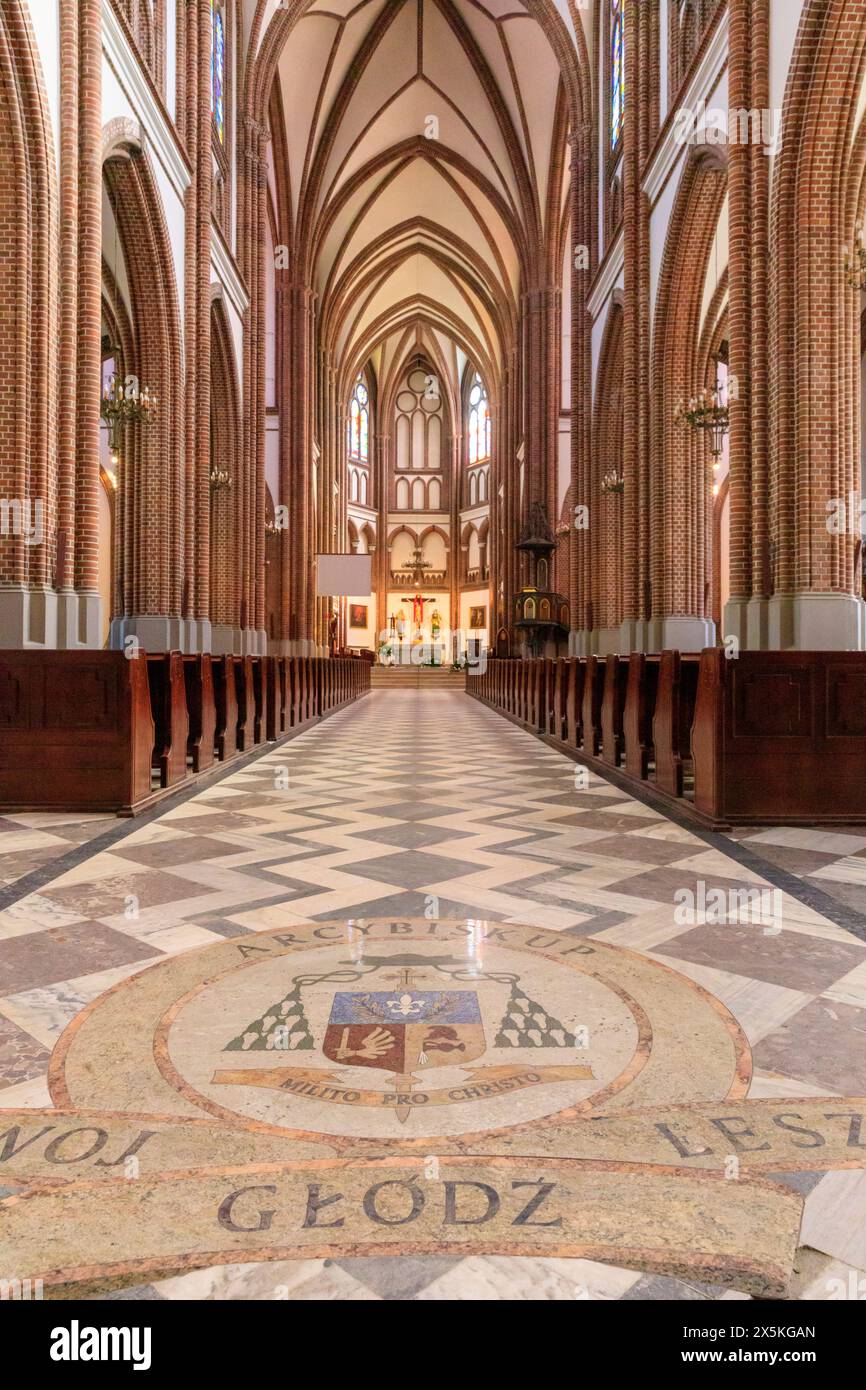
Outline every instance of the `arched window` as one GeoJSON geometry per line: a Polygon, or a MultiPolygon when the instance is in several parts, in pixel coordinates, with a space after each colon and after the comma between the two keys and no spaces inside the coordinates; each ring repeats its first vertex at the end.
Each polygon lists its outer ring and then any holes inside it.
{"type": "Polygon", "coordinates": [[[480,376],[476,374],[469,396],[468,431],[468,461],[470,465],[488,459],[490,455],[491,431],[490,411],[487,395],[480,376]]]}
{"type": "Polygon", "coordinates": [[[211,0],[212,32],[211,76],[212,84],[212,108],[217,135],[221,144],[225,142],[225,93],[226,47],[225,15],[223,5],[216,0],[211,0]]]}
{"type": "Polygon", "coordinates": [[[612,151],[617,148],[623,134],[624,116],[624,41],[622,0],[610,0],[610,143],[612,151]]]}
{"type": "Polygon", "coordinates": [[[369,455],[369,394],[363,379],[359,377],[352,396],[350,407],[348,439],[348,451],[351,458],[367,463],[369,455]]]}

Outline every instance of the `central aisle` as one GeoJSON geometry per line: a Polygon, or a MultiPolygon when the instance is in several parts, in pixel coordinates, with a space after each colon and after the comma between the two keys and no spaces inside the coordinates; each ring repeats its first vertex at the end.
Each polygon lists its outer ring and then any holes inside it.
{"type": "MultiPolygon", "coordinates": [[[[55,1104],[224,1119],[283,1133],[331,1135],[387,1145],[439,1136],[504,1134],[518,1124],[524,1147],[559,1117],[612,1109],[784,1097],[794,1111],[813,1096],[866,1096],[866,947],[804,903],[742,868],[721,836],[697,836],[587,771],[462,693],[377,692],[144,823],[124,824],[107,850],[81,849],[77,865],[1,914],[0,1022],[32,1061],[29,1077],[0,1091],[3,1107],[55,1104]],[[719,922],[683,917],[676,904],[704,902],[710,890],[722,890],[730,907],[719,922]],[[279,993],[255,971],[274,943],[300,954],[286,964],[279,993]],[[756,924],[739,911],[737,893],[762,888],[773,916],[756,924]],[[242,957],[195,984],[208,945],[242,957]],[[380,946],[368,919],[386,919],[395,938],[416,918],[411,943],[380,946]],[[276,1017],[287,1019],[289,1056],[275,1057],[269,1034],[276,1017]],[[396,1084],[406,1103],[382,1110],[382,1096],[396,1084]],[[50,1050],[73,1019],[51,1061],[52,1097],[44,1084],[50,1050]],[[373,971],[367,991],[351,982],[373,971]],[[176,968],[177,984],[159,985],[176,968]]],[[[722,1287],[575,1259],[444,1253],[413,1251],[410,1225],[406,1253],[214,1266],[154,1281],[134,1297],[415,1298],[718,1297],[722,1287]]],[[[828,1171],[795,1143],[788,1174],[770,1174],[808,1198],[795,1291],[822,1287],[839,1270],[865,1267],[866,1174],[828,1171]]],[[[721,1154],[742,1149],[730,1119],[721,1154]]],[[[651,1147],[628,1158],[666,1163],[651,1147]]]]}

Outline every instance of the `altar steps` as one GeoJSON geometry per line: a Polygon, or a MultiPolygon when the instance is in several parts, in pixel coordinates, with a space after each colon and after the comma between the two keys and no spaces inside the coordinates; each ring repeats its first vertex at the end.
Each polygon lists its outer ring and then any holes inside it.
{"type": "Polygon", "coordinates": [[[453,671],[449,668],[406,665],[408,666],[374,666],[371,671],[371,689],[376,690],[422,690],[426,692],[455,691],[465,691],[466,685],[465,673],[461,671],[453,671]]]}

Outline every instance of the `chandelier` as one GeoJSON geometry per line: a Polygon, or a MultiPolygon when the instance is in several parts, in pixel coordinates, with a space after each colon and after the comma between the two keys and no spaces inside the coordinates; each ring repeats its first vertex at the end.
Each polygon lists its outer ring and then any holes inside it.
{"type": "Polygon", "coordinates": [[[146,386],[140,389],[137,377],[129,375],[125,380],[115,371],[104,386],[99,413],[109,432],[109,444],[112,454],[116,454],[119,433],[128,425],[137,423],[148,424],[154,419],[158,397],[146,386]]]}
{"type": "Polygon", "coordinates": [[[706,432],[710,453],[717,461],[723,453],[725,436],[730,432],[729,409],[721,383],[718,379],[714,388],[704,388],[686,404],[681,401],[677,410],[675,421],[678,425],[706,432]]]}
{"type": "Polygon", "coordinates": [[[601,492],[607,494],[620,495],[624,493],[624,479],[620,473],[616,470],[611,470],[602,477],[601,484],[601,492]]]}
{"type": "Polygon", "coordinates": [[[221,468],[214,464],[210,468],[209,481],[210,489],[214,494],[232,488],[232,477],[228,470],[221,468]]]}
{"type": "Polygon", "coordinates": [[[862,222],[855,227],[855,242],[853,253],[847,245],[843,247],[844,266],[848,282],[854,290],[866,291],[866,239],[862,222]]]}
{"type": "Polygon", "coordinates": [[[417,544],[413,551],[413,558],[403,563],[400,567],[400,569],[411,573],[413,583],[418,586],[424,583],[424,576],[426,568],[422,550],[417,544]]]}

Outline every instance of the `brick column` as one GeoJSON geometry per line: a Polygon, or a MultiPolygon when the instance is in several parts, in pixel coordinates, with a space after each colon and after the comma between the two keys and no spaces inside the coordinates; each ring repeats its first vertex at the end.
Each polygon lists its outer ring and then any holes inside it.
{"type": "Polygon", "coordinates": [[[77,352],[79,283],[78,268],[79,174],[79,8],[77,0],[60,0],[60,43],[64,58],[60,74],[61,127],[60,132],[60,255],[63,272],[59,279],[60,323],[59,395],[64,404],[58,423],[58,537],[55,585],[60,592],[69,593],[73,590],[75,574],[75,511],[77,432],[77,352]]]}
{"type": "MultiPolygon", "coordinates": [[[[92,597],[90,608],[98,610],[98,561],[99,451],[101,374],[102,212],[102,125],[101,92],[102,45],[101,0],[78,0],[79,49],[78,240],[77,280],[78,288],[76,419],[75,587],[86,598],[92,597]]],[[[92,623],[87,623],[88,638],[92,623]]],[[[99,637],[94,632],[92,645],[99,637]]]]}
{"type": "MultiPolygon", "coordinates": [[[[730,598],[723,616],[724,634],[737,636],[743,645],[758,647],[767,645],[767,601],[770,579],[768,511],[769,497],[768,437],[768,315],[767,308],[769,160],[764,146],[733,142],[728,149],[729,216],[729,373],[736,385],[730,403],[730,533],[729,566],[730,598]]],[[[769,27],[768,0],[729,0],[729,104],[732,109],[765,111],[769,104],[769,27]]]]}
{"type": "Polygon", "coordinates": [[[197,131],[195,168],[196,206],[195,231],[195,277],[186,294],[195,296],[196,387],[194,396],[186,395],[188,412],[194,417],[195,439],[194,452],[187,460],[187,469],[193,480],[193,511],[195,522],[194,581],[189,613],[196,621],[196,630],[190,634],[193,650],[205,650],[210,648],[210,491],[209,487],[211,422],[211,305],[210,270],[212,211],[212,136],[213,124],[211,106],[211,0],[197,0],[198,23],[197,112],[197,131]]]}

